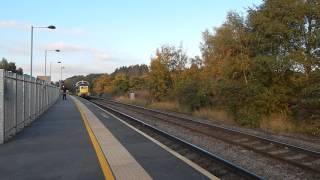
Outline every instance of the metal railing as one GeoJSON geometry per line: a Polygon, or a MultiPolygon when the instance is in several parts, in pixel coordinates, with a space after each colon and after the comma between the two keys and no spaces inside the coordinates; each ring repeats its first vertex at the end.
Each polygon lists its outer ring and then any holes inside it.
{"type": "Polygon", "coordinates": [[[26,75],[20,75],[0,69],[0,144],[4,143],[7,140],[14,135],[22,130],[23,128],[31,123],[44,112],[53,104],[55,103],[59,96],[59,88],[46,82],[42,80],[38,80],[33,77],[26,75]]]}

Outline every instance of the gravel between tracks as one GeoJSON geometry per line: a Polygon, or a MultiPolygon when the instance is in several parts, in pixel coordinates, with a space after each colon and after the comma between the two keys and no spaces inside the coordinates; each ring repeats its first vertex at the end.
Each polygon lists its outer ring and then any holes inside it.
{"type": "Polygon", "coordinates": [[[211,120],[207,119],[200,118],[189,115],[188,115],[181,113],[165,111],[157,110],[158,111],[170,114],[187,118],[191,118],[194,120],[214,125],[218,125],[224,127],[239,131],[255,135],[274,140],[276,140],[290,144],[307,148],[307,149],[311,149],[315,151],[320,151],[320,137],[312,137],[303,135],[293,134],[283,134],[281,135],[268,132],[261,129],[253,129],[241,127],[225,124],[220,121],[211,120]]]}
{"type": "MultiPolygon", "coordinates": [[[[163,130],[180,138],[184,139],[205,149],[245,168],[255,173],[268,179],[280,179],[278,180],[287,179],[319,179],[320,177],[316,177],[308,172],[305,171],[288,164],[283,163],[283,162],[265,157],[257,153],[250,151],[238,146],[228,144],[228,143],[190,131],[183,128],[177,127],[165,122],[155,121],[140,114],[121,108],[121,110],[127,113],[132,116],[137,117],[142,120],[163,130]]],[[[302,143],[303,145],[308,147],[309,142],[307,143],[302,143]]],[[[200,121],[205,121],[202,119],[197,119],[200,121]]],[[[299,141],[294,141],[295,144],[299,141]]]]}

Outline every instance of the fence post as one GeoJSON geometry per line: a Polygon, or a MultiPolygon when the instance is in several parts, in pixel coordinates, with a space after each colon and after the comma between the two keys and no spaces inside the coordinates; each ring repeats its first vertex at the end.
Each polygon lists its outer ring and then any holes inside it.
{"type": "Polygon", "coordinates": [[[28,102],[29,109],[28,116],[28,124],[31,122],[32,118],[32,110],[31,106],[32,102],[31,104],[32,90],[31,92],[32,88],[32,78],[30,75],[30,79],[28,80],[30,80],[28,89],[29,89],[28,97],[29,95],[28,100],[29,104],[28,102]]]}
{"type": "Polygon", "coordinates": [[[35,77],[35,79],[34,83],[35,81],[34,87],[35,91],[34,89],[34,93],[33,96],[34,94],[33,98],[35,99],[35,104],[34,117],[33,122],[36,118],[37,120],[38,108],[39,104],[38,100],[39,102],[38,89],[37,80],[35,77]]]}
{"type": "Polygon", "coordinates": [[[5,139],[5,111],[4,107],[5,109],[4,102],[4,80],[5,82],[4,77],[5,79],[4,74],[4,70],[2,69],[0,69],[0,144],[3,144],[5,139]]]}
{"type": "Polygon", "coordinates": [[[14,90],[14,120],[15,126],[14,124],[15,129],[14,136],[17,132],[17,99],[18,99],[17,95],[17,91],[18,77],[16,73],[14,73],[12,77],[14,78],[13,82],[14,84],[14,88],[13,86],[14,90]]]}
{"type": "Polygon", "coordinates": [[[23,96],[22,101],[22,117],[23,125],[22,130],[25,126],[25,122],[26,118],[25,113],[25,87],[27,83],[26,82],[25,83],[26,79],[24,74],[22,77],[22,98],[23,96]]]}

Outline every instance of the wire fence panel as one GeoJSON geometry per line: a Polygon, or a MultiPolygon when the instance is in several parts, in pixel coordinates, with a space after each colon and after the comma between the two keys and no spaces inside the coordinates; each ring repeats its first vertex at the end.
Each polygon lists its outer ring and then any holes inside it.
{"type": "Polygon", "coordinates": [[[15,104],[16,98],[15,80],[15,74],[9,72],[5,72],[4,94],[5,115],[5,134],[10,136],[10,135],[16,133],[12,131],[14,130],[14,127],[16,122],[15,117],[16,108],[15,104]]]}
{"type": "Polygon", "coordinates": [[[2,69],[0,69],[0,144],[4,143],[7,140],[25,127],[31,123],[51,106],[55,103],[59,96],[59,88],[47,82],[33,78],[29,76],[25,75],[18,75],[14,73],[5,71],[2,69]]]}
{"type": "Polygon", "coordinates": [[[17,75],[16,88],[16,93],[17,97],[16,102],[16,117],[17,125],[16,123],[17,129],[17,131],[21,131],[19,130],[23,129],[24,125],[23,122],[24,124],[24,87],[23,76],[21,75],[17,75]]]}
{"type": "Polygon", "coordinates": [[[30,97],[31,91],[31,79],[27,77],[25,77],[24,80],[25,84],[24,85],[24,92],[25,90],[24,97],[25,102],[24,100],[25,115],[24,119],[25,125],[29,125],[27,124],[31,123],[31,101],[30,97]]]}

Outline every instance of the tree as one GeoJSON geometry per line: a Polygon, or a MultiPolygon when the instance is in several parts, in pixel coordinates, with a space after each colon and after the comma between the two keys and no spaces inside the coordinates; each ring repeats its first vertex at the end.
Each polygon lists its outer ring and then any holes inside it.
{"type": "Polygon", "coordinates": [[[118,68],[110,75],[115,76],[118,74],[124,74],[128,76],[128,77],[141,76],[147,74],[149,70],[148,71],[148,66],[144,64],[140,65],[124,66],[123,66],[119,68],[118,68]]]}
{"type": "Polygon", "coordinates": [[[17,74],[23,75],[23,69],[19,67],[16,71],[17,74]]]}
{"type": "Polygon", "coordinates": [[[277,61],[277,55],[268,55],[255,50],[261,48],[256,45],[256,35],[250,23],[247,24],[245,19],[235,12],[230,12],[225,23],[220,27],[215,29],[215,33],[211,34],[207,30],[204,34],[204,42],[202,45],[202,52],[206,67],[210,71],[214,81],[213,87],[214,102],[212,104],[216,104],[215,102],[219,102],[219,105],[225,106],[228,111],[242,124],[254,126],[258,126],[262,117],[268,116],[273,113],[282,112],[288,113],[288,100],[292,95],[292,91],[289,87],[291,82],[289,77],[292,75],[291,67],[287,60],[277,61]]]}
{"type": "Polygon", "coordinates": [[[168,96],[169,92],[169,91],[172,87],[172,80],[170,76],[170,71],[167,65],[168,64],[163,63],[163,62],[159,57],[159,56],[151,60],[151,62],[149,76],[149,89],[153,98],[154,99],[158,101],[164,99],[168,96]]]}
{"type": "Polygon", "coordinates": [[[253,42],[256,46],[253,46],[260,55],[273,56],[279,61],[287,59],[292,62],[292,69],[296,71],[302,72],[308,77],[313,69],[319,68],[319,59],[317,59],[315,53],[320,47],[320,10],[319,12],[320,4],[319,0],[284,0],[280,1],[274,0],[266,0],[262,5],[249,11],[249,16],[248,21],[253,37],[253,42]]]}
{"type": "Polygon", "coordinates": [[[229,12],[227,17],[227,21],[220,27],[215,29],[215,33],[211,34],[209,31],[205,31],[203,34],[204,43],[202,43],[201,48],[202,54],[206,65],[211,67],[214,78],[219,79],[225,78],[226,79],[232,79],[238,81],[243,81],[246,85],[248,82],[247,77],[249,72],[250,60],[249,41],[249,37],[247,32],[247,28],[244,22],[244,18],[238,14],[234,12],[229,12]]]}
{"type": "Polygon", "coordinates": [[[165,65],[166,65],[170,72],[180,72],[185,69],[185,68],[188,58],[186,54],[183,50],[182,47],[177,48],[173,46],[165,45],[164,44],[161,48],[157,49],[156,53],[156,57],[165,65]]]}
{"type": "Polygon", "coordinates": [[[23,75],[23,69],[21,68],[16,69],[16,66],[14,62],[8,62],[8,60],[4,58],[3,57],[0,63],[0,69],[5,69],[6,71],[10,71],[14,73],[16,73],[22,75],[23,75]]]}
{"type": "Polygon", "coordinates": [[[195,110],[205,106],[211,105],[212,90],[210,81],[208,80],[208,76],[206,76],[204,71],[197,66],[196,64],[192,64],[190,68],[184,70],[178,80],[176,85],[174,88],[175,94],[177,99],[181,105],[186,107],[190,110],[195,110]]]}
{"type": "Polygon", "coordinates": [[[131,77],[129,81],[131,82],[129,82],[130,86],[130,91],[145,90],[147,89],[147,76],[145,75],[143,76],[137,76],[131,77]]]}
{"type": "Polygon", "coordinates": [[[190,63],[192,67],[193,65],[198,67],[199,68],[203,66],[203,58],[202,60],[199,56],[195,56],[195,57],[190,59],[190,63]]]}
{"type": "Polygon", "coordinates": [[[319,111],[315,110],[314,107],[319,107],[320,103],[316,100],[320,90],[316,88],[317,74],[319,70],[319,59],[316,54],[320,47],[320,2],[317,0],[306,0],[302,1],[292,0],[285,0],[281,1],[271,0],[267,0],[260,6],[249,10],[248,25],[250,27],[251,41],[252,46],[251,50],[255,55],[255,67],[264,66],[255,70],[255,80],[263,83],[265,87],[274,91],[270,97],[277,97],[279,103],[273,103],[273,105],[277,104],[277,107],[272,108],[274,112],[277,109],[285,110],[289,115],[293,113],[296,119],[302,114],[305,119],[319,117],[319,111]],[[268,73],[261,76],[261,73],[268,68],[268,73]]]}
{"type": "Polygon", "coordinates": [[[104,93],[109,93],[109,95],[112,91],[111,88],[112,81],[111,77],[107,74],[104,74],[102,75],[98,78],[94,80],[93,85],[93,89],[92,89],[96,94],[100,95],[104,93]]]}
{"type": "Polygon", "coordinates": [[[124,74],[120,74],[116,75],[116,76],[112,82],[112,93],[115,95],[122,95],[128,92],[130,88],[130,86],[128,76],[127,76],[124,74]]]}

